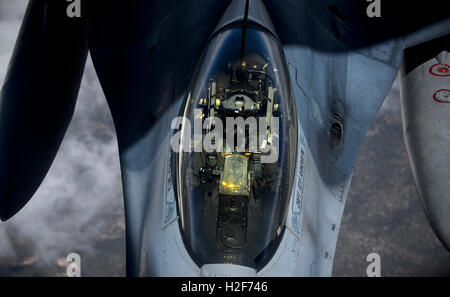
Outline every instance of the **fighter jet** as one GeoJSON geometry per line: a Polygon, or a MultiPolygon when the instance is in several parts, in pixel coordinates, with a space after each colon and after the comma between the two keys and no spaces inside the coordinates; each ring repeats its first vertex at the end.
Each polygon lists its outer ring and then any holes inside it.
{"type": "Polygon", "coordinates": [[[355,162],[361,141],[399,72],[405,141],[414,178],[427,216],[438,237],[446,247],[450,248],[450,96],[449,15],[437,5],[425,4],[421,7],[399,1],[289,0],[191,0],[81,1],[81,11],[69,17],[70,1],[30,0],[0,97],[0,218],[5,221],[15,214],[31,199],[50,167],[72,117],[88,51],[91,56],[114,120],[119,147],[126,219],[127,276],[331,276],[338,233],[355,162]],[[235,121],[223,134],[216,131],[228,121],[235,121]]]}

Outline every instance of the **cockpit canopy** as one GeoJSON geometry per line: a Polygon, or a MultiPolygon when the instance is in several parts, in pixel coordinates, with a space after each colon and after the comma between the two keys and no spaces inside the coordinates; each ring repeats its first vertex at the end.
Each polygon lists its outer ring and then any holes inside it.
{"type": "Polygon", "coordinates": [[[181,139],[185,149],[176,155],[178,208],[183,236],[192,255],[199,265],[217,263],[229,263],[247,266],[259,269],[270,259],[281,237],[284,227],[294,174],[297,143],[297,121],[294,101],[292,97],[289,74],[282,49],[276,37],[262,29],[248,25],[237,25],[216,33],[202,57],[191,84],[190,91],[184,102],[183,115],[187,119],[181,139]]]}

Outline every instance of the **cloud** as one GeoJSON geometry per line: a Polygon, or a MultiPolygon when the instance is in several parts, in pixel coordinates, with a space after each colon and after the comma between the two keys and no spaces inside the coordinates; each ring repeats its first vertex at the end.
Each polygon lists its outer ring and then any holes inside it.
{"type": "Polygon", "coordinates": [[[27,2],[26,0],[0,0],[0,82],[3,82],[4,77],[6,73],[6,67],[8,64],[20,26],[21,19],[22,19],[24,14],[27,2]]]}
{"type": "MultiPolygon", "coordinates": [[[[118,151],[115,133],[111,116],[91,61],[89,56],[82,82],[74,116],[59,152],[48,174],[36,194],[20,213],[5,223],[0,223],[0,269],[6,265],[14,265],[18,263],[38,263],[35,265],[56,265],[58,259],[63,258],[70,252],[89,253],[96,253],[92,246],[94,240],[104,237],[111,233],[105,232],[105,212],[122,211],[122,195],[118,151]]],[[[0,83],[4,79],[7,67],[20,26],[27,1],[0,0],[0,83]]],[[[119,222],[112,236],[124,235],[123,213],[118,218],[119,222]]]]}

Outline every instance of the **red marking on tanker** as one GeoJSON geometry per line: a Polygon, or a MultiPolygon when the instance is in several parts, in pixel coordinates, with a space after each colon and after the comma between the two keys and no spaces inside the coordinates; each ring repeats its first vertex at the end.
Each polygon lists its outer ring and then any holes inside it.
{"type": "Polygon", "coordinates": [[[441,89],[439,90],[438,90],[434,93],[433,98],[436,101],[440,103],[450,103],[450,90],[448,89],[441,89]]]}
{"type": "Polygon", "coordinates": [[[433,65],[432,65],[429,70],[430,74],[434,75],[435,76],[450,76],[450,66],[446,64],[443,64],[437,63],[433,65]]]}

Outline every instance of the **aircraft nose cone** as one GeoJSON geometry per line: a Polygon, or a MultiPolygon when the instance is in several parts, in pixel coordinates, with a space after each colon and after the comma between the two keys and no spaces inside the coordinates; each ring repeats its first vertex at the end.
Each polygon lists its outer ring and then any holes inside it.
{"type": "Polygon", "coordinates": [[[231,264],[207,264],[201,267],[201,276],[204,277],[256,277],[256,271],[249,267],[231,264]]]}

